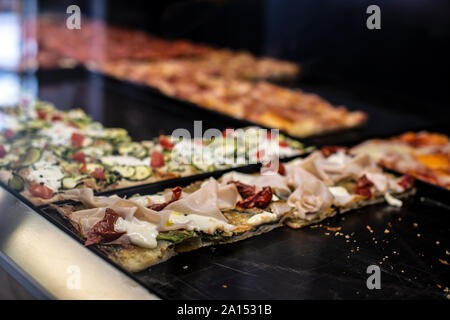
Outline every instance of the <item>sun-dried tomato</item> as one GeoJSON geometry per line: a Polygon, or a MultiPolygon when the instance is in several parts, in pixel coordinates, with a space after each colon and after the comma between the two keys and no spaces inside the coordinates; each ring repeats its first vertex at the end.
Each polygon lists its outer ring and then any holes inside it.
{"type": "Polygon", "coordinates": [[[182,192],[182,188],[178,186],[179,187],[172,189],[172,195],[171,200],[168,201],[164,203],[158,204],[154,204],[149,207],[151,209],[155,211],[160,211],[165,208],[165,207],[171,203],[180,199],[182,192]]]}
{"type": "Polygon", "coordinates": [[[252,208],[256,207],[260,208],[264,208],[269,204],[273,196],[272,189],[268,186],[262,188],[262,190],[250,197],[238,202],[237,205],[242,207],[245,208],[252,208]]]}
{"type": "Polygon", "coordinates": [[[115,223],[120,216],[112,209],[106,208],[104,216],[102,220],[98,222],[89,230],[85,244],[87,246],[94,244],[101,243],[105,243],[113,241],[117,239],[126,232],[119,232],[115,231],[114,227],[115,223]]]}
{"type": "Polygon", "coordinates": [[[371,190],[370,188],[374,185],[372,181],[369,180],[366,176],[367,175],[364,175],[358,179],[357,184],[357,185],[354,191],[355,193],[368,198],[372,196],[371,190]]]}
{"type": "Polygon", "coordinates": [[[235,184],[239,193],[242,197],[244,199],[245,199],[254,195],[255,193],[255,189],[256,189],[254,185],[253,186],[249,185],[236,181],[229,181],[228,184],[235,184]]]}
{"type": "Polygon", "coordinates": [[[321,148],[321,152],[323,156],[327,158],[328,157],[336,153],[341,150],[348,154],[349,152],[348,148],[341,146],[325,146],[321,148]]]}
{"type": "Polygon", "coordinates": [[[414,185],[415,179],[414,177],[408,174],[402,176],[398,183],[398,185],[399,185],[405,189],[409,189],[410,188],[414,185]]]}

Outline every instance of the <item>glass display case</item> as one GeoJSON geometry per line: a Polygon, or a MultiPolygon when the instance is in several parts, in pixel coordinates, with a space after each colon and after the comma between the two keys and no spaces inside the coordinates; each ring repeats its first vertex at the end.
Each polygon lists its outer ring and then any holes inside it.
{"type": "Polygon", "coordinates": [[[234,0],[108,1],[0,0],[0,219],[0,284],[0,297],[23,299],[402,299],[445,299],[448,295],[447,279],[450,171],[449,94],[444,80],[448,75],[448,5],[447,1],[403,3],[379,2],[375,9],[368,1],[317,1],[234,0]],[[220,207],[220,188],[227,186],[238,198],[231,207],[248,221],[256,214],[274,216],[273,201],[290,205],[290,209],[270,221],[244,225],[249,234],[226,230],[230,224],[237,231],[228,208],[220,207]],[[165,212],[217,179],[217,190],[199,202],[209,203],[211,197],[218,197],[213,214],[204,207],[165,212]],[[253,178],[274,162],[275,153],[278,176],[289,193],[281,196],[271,180],[259,186],[253,178]],[[114,218],[112,230],[98,231],[118,197],[133,208],[134,221],[123,213],[114,218]],[[335,177],[361,151],[371,153],[359,172],[340,178],[335,177]],[[383,276],[383,290],[371,290],[366,284],[368,266],[377,265],[383,276]],[[86,231],[81,218],[74,221],[73,213],[94,208],[105,211],[86,231]],[[306,209],[291,199],[300,189],[309,195],[307,208],[332,196],[327,208],[306,209]],[[373,169],[387,185],[391,178],[403,185],[398,200],[390,186],[380,194],[373,169]],[[210,232],[193,222],[199,215],[223,221],[210,232]],[[364,200],[351,206],[337,205],[338,191],[364,200]],[[122,260],[145,260],[164,244],[156,260],[133,268],[122,260]],[[236,134],[240,129],[259,138],[257,147],[246,139],[241,149],[236,134]],[[220,150],[232,136],[231,158],[244,160],[228,164],[220,150]],[[301,177],[296,185],[290,177],[298,164],[312,178],[301,177]],[[135,239],[146,236],[156,227],[153,248],[135,239]],[[271,203],[258,206],[266,186],[270,189],[271,203]],[[178,224],[169,219],[178,214],[189,220],[178,224]],[[90,202],[75,192],[92,191],[90,202]],[[189,136],[189,146],[181,143],[180,131],[189,136]],[[117,220],[134,226],[119,231],[117,220]],[[145,204],[130,201],[138,194],[144,197],[145,204]],[[260,144],[274,141],[276,152],[260,144]],[[164,215],[167,226],[154,222],[164,215]],[[202,149],[201,160],[192,156],[202,149]],[[231,183],[221,183],[232,173],[231,183]],[[157,203],[154,194],[165,199],[157,203]],[[325,188],[325,197],[316,187],[325,188]],[[305,183],[314,178],[314,186],[305,183]]]}

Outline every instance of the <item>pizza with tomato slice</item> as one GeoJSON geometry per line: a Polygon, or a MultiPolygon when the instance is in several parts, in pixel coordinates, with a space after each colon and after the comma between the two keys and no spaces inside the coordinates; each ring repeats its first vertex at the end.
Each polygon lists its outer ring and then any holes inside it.
{"type": "Polygon", "coordinates": [[[350,111],[342,106],[335,106],[317,95],[286,88],[264,81],[253,82],[234,78],[223,77],[197,69],[179,60],[171,61],[145,62],[117,61],[98,66],[98,71],[120,79],[148,85],[157,89],[166,95],[182,100],[188,101],[202,107],[226,114],[239,119],[245,119],[268,127],[282,130],[293,136],[302,137],[322,134],[327,132],[358,127],[364,124],[367,120],[367,115],[360,111],[350,111]]]}
{"type": "Polygon", "coordinates": [[[240,130],[228,130],[214,138],[177,139],[162,135],[151,140],[138,142],[132,141],[126,130],[119,128],[106,128],[94,121],[79,109],[64,111],[57,110],[51,104],[39,102],[25,107],[7,108],[0,111],[0,122],[5,126],[0,135],[0,180],[14,190],[19,192],[33,203],[38,205],[61,200],[61,193],[70,189],[88,187],[98,192],[117,189],[185,176],[225,169],[236,166],[264,161],[269,149],[263,149],[262,146],[271,146],[268,142],[276,142],[279,156],[286,157],[301,154],[311,149],[305,147],[299,142],[280,135],[276,141],[270,137],[270,132],[254,127],[245,128],[240,130]]]}
{"type": "Polygon", "coordinates": [[[365,153],[369,154],[381,164],[390,169],[403,173],[407,173],[420,179],[445,188],[450,189],[450,141],[448,136],[438,133],[432,133],[424,131],[418,133],[410,132],[388,139],[376,139],[367,141],[353,148],[351,153],[360,154],[365,153]]]}
{"type": "Polygon", "coordinates": [[[138,31],[108,25],[101,21],[87,19],[83,20],[83,31],[78,33],[61,27],[65,22],[58,19],[41,18],[37,21],[39,25],[38,40],[38,60],[41,68],[64,67],[72,67],[79,63],[91,68],[105,63],[113,63],[118,60],[151,62],[152,61],[179,61],[188,69],[196,69],[209,74],[229,78],[262,79],[291,79],[296,77],[300,71],[297,64],[266,57],[256,57],[249,52],[224,49],[217,49],[213,47],[184,40],[167,40],[138,31]],[[98,30],[105,30],[105,33],[99,33],[98,30]]]}
{"type": "Polygon", "coordinates": [[[213,178],[196,182],[185,187],[178,186],[156,194],[136,195],[128,198],[99,196],[95,197],[93,191],[87,188],[71,190],[63,194],[63,198],[73,200],[73,203],[53,207],[69,221],[74,230],[87,246],[96,246],[113,261],[131,272],[137,272],[168,259],[174,255],[207,246],[235,242],[264,233],[285,225],[294,228],[304,227],[349,210],[385,201],[391,206],[402,207],[402,199],[414,192],[412,176],[396,176],[385,172],[366,154],[355,156],[350,155],[345,148],[326,148],[303,159],[297,159],[274,168],[270,165],[263,166],[260,173],[246,174],[235,171],[228,172],[217,180],[213,178]]]}

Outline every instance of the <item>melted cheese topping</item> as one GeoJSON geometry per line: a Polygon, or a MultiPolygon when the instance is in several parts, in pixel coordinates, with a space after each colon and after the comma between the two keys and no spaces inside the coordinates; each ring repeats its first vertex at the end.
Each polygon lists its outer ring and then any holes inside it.
{"type": "Polygon", "coordinates": [[[127,165],[131,166],[144,165],[149,165],[150,163],[150,158],[146,158],[142,160],[141,160],[135,157],[129,156],[106,156],[101,158],[101,162],[104,164],[109,165],[127,165]]]}
{"type": "Polygon", "coordinates": [[[186,215],[173,211],[170,216],[168,220],[168,224],[171,225],[175,223],[180,224],[186,224],[186,230],[193,231],[191,230],[201,231],[205,233],[212,234],[216,232],[217,230],[221,230],[226,232],[230,232],[234,230],[235,226],[211,217],[203,216],[194,214],[186,215]]]}
{"type": "MultiPolygon", "coordinates": [[[[56,121],[58,122],[53,122],[51,127],[43,129],[40,132],[42,135],[47,137],[53,145],[71,145],[71,137],[73,133],[79,133],[79,129],[68,126],[64,122],[56,121]]],[[[83,143],[84,145],[84,140],[83,143]]]]}
{"type": "Polygon", "coordinates": [[[157,239],[158,231],[156,225],[152,224],[148,222],[139,220],[134,218],[130,221],[119,217],[116,222],[114,226],[115,231],[120,232],[125,232],[131,243],[137,246],[147,248],[153,248],[157,247],[157,239]]]}
{"type": "Polygon", "coordinates": [[[150,205],[151,204],[158,204],[166,202],[166,200],[164,196],[162,195],[147,195],[145,196],[134,196],[131,198],[129,198],[129,200],[135,203],[144,207],[146,207],[150,205]]]}
{"type": "Polygon", "coordinates": [[[384,196],[385,199],[389,205],[397,207],[401,207],[403,203],[402,201],[398,199],[393,197],[390,193],[385,193],[384,196]]]}
{"type": "Polygon", "coordinates": [[[342,187],[338,186],[339,187],[330,187],[328,188],[330,192],[331,192],[334,197],[339,197],[339,196],[343,197],[346,196],[350,196],[350,195],[346,189],[342,187]]]}
{"type": "Polygon", "coordinates": [[[57,191],[61,186],[61,180],[64,176],[64,174],[59,166],[44,160],[41,160],[33,165],[33,167],[28,175],[28,180],[34,181],[40,183],[42,183],[54,191],[57,191]]]}
{"type": "Polygon", "coordinates": [[[253,216],[249,219],[247,220],[247,224],[254,226],[256,226],[265,223],[276,221],[278,218],[278,216],[276,214],[268,212],[262,212],[264,213],[257,214],[253,216]]]}

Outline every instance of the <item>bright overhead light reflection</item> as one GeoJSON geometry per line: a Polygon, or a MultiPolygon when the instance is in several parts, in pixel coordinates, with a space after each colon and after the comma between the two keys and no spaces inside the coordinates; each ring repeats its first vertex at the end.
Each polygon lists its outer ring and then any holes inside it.
{"type": "Polygon", "coordinates": [[[7,69],[11,70],[16,68],[19,64],[20,60],[20,37],[21,33],[20,22],[20,18],[18,14],[9,12],[5,13],[6,12],[0,13],[0,68],[7,69]]]}
{"type": "Polygon", "coordinates": [[[9,74],[1,74],[0,77],[0,106],[7,106],[17,104],[19,100],[20,90],[21,85],[20,84],[20,79],[18,75],[13,73],[9,74]]]}

